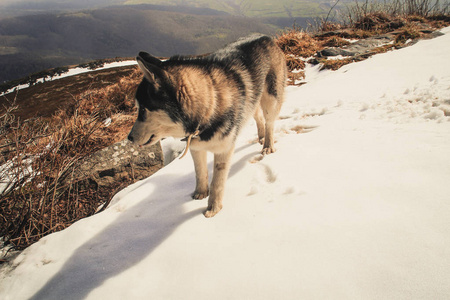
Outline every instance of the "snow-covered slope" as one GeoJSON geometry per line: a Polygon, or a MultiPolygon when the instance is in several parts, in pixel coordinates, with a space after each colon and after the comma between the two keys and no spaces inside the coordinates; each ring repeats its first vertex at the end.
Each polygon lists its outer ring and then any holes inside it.
{"type": "Polygon", "coordinates": [[[211,220],[202,216],[207,200],[196,201],[189,199],[194,187],[193,163],[189,157],[173,162],[148,179],[137,183],[118,193],[106,211],[78,222],[64,231],[48,236],[26,250],[1,272],[0,299],[340,299],[448,299],[450,292],[450,109],[450,31],[447,27],[444,36],[420,42],[408,48],[378,55],[365,61],[346,66],[335,72],[308,69],[309,83],[300,87],[288,87],[286,101],[276,128],[277,152],[263,158],[258,154],[262,147],[256,143],[256,124],[249,124],[239,139],[226,188],[223,210],[211,220]]]}

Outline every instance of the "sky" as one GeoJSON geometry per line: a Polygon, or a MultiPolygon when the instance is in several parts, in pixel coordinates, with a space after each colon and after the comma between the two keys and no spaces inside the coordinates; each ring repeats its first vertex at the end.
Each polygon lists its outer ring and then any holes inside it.
{"type": "MultiPolygon", "coordinates": [[[[225,188],[224,207],[214,218],[206,219],[203,215],[207,200],[192,200],[190,196],[195,186],[193,163],[189,156],[175,160],[152,176],[134,184],[117,193],[106,211],[79,221],[63,231],[45,237],[24,251],[0,270],[0,299],[327,299],[447,299],[450,292],[450,209],[450,167],[448,155],[450,151],[450,28],[444,28],[442,36],[345,66],[337,71],[319,71],[318,66],[306,68],[307,83],[299,87],[286,87],[286,98],[275,131],[277,153],[261,157],[254,121],[248,124],[238,139],[231,169],[225,188]]],[[[177,143],[162,144],[166,151],[177,143]]],[[[211,174],[213,158],[209,155],[208,165],[211,174]]]]}

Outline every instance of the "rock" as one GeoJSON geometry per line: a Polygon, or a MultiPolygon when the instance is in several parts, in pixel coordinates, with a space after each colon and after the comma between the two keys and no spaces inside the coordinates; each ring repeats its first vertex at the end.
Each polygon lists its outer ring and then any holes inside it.
{"type": "Polygon", "coordinates": [[[354,53],[349,51],[341,48],[333,47],[329,47],[322,50],[317,53],[318,57],[332,57],[341,55],[342,56],[353,56],[356,54],[354,53]]]}
{"type": "Polygon", "coordinates": [[[388,43],[394,40],[395,36],[391,34],[381,35],[372,37],[365,39],[360,40],[347,46],[341,48],[331,47],[326,48],[318,52],[318,57],[332,57],[340,55],[343,56],[357,56],[362,55],[371,51],[375,48],[379,47],[388,43]]]}
{"type": "Polygon", "coordinates": [[[150,147],[140,147],[126,140],[124,140],[94,153],[80,161],[74,170],[73,174],[70,178],[72,182],[82,180],[88,179],[95,182],[99,186],[109,186],[121,182],[134,182],[149,177],[163,166],[163,155],[160,142],[150,147]]]}
{"type": "Polygon", "coordinates": [[[428,34],[423,38],[427,39],[431,39],[442,36],[445,34],[439,31],[434,31],[430,33],[426,33],[428,34]]]}

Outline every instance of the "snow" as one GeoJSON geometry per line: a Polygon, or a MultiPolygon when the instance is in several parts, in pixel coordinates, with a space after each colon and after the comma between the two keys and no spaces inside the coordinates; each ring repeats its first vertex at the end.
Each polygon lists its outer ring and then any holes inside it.
{"type": "MultiPolygon", "coordinates": [[[[103,70],[105,69],[114,68],[133,65],[137,65],[137,62],[134,60],[128,60],[124,61],[110,63],[106,63],[103,67],[96,68],[95,71],[103,70]]],[[[89,72],[92,72],[92,70],[88,68],[82,68],[79,67],[71,69],[68,72],[58,76],[52,77],[55,79],[60,79],[66,77],[77,75],[89,72]]]]}
{"type": "MultiPolygon", "coordinates": [[[[250,123],[239,138],[226,188],[223,210],[212,219],[203,218],[202,212],[206,207],[206,200],[190,200],[195,182],[191,158],[176,159],[154,175],[119,192],[105,211],[76,223],[63,231],[47,236],[24,251],[0,272],[0,299],[339,299],[448,299],[450,292],[450,166],[448,156],[450,152],[450,58],[450,28],[445,28],[443,36],[346,66],[337,71],[319,71],[313,67],[307,70],[308,83],[299,87],[288,87],[286,101],[276,125],[277,153],[260,157],[261,146],[256,143],[256,125],[250,123]]],[[[173,145],[178,143],[165,141],[165,152],[173,145]]],[[[212,173],[212,156],[209,156],[209,168],[212,173]]]]}
{"type": "Polygon", "coordinates": [[[36,172],[34,172],[32,167],[33,157],[25,158],[22,157],[18,158],[17,157],[12,160],[8,161],[2,165],[0,165],[0,195],[7,192],[19,181],[23,180],[24,177],[28,177],[27,182],[31,180],[35,175],[36,172]]]}

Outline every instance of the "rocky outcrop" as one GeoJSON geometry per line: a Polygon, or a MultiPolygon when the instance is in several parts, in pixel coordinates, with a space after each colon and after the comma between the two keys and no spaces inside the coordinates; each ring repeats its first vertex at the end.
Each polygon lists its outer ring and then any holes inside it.
{"type": "MultiPolygon", "coordinates": [[[[328,47],[317,52],[317,57],[322,58],[341,56],[346,57],[352,57],[365,56],[375,54],[374,50],[379,47],[390,44],[394,44],[405,31],[400,30],[396,30],[388,33],[369,37],[364,39],[361,39],[349,45],[341,47],[328,47]]],[[[424,24],[418,23],[416,31],[418,35],[417,37],[411,39],[410,43],[397,43],[395,48],[400,48],[405,46],[412,45],[420,39],[425,39],[434,38],[443,34],[429,26],[428,24],[424,24]]],[[[351,38],[352,35],[349,29],[339,30],[321,33],[315,36],[322,38],[333,36],[337,36],[345,38],[351,38]]]]}
{"type": "Polygon", "coordinates": [[[385,45],[395,40],[395,36],[391,34],[381,35],[372,37],[365,39],[360,40],[349,45],[341,48],[335,47],[329,47],[322,50],[318,52],[318,57],[322,57],[339,56],[337,55],[346,56],[355,56],[362,55],[369,52],[375,48],[385,45]]]}
{"type": "Polygon", "coordinates": [[[94,182],[100,187],[104,187],[123,182],[132,182],[143,179],[153,174],[163,166],[163,155],[160,142],[150,147],[140,147],[125,140],[119,142],[92,154],[78,163],[71,177],[72,181],[76,181],[88,179],[94,182]]]}

